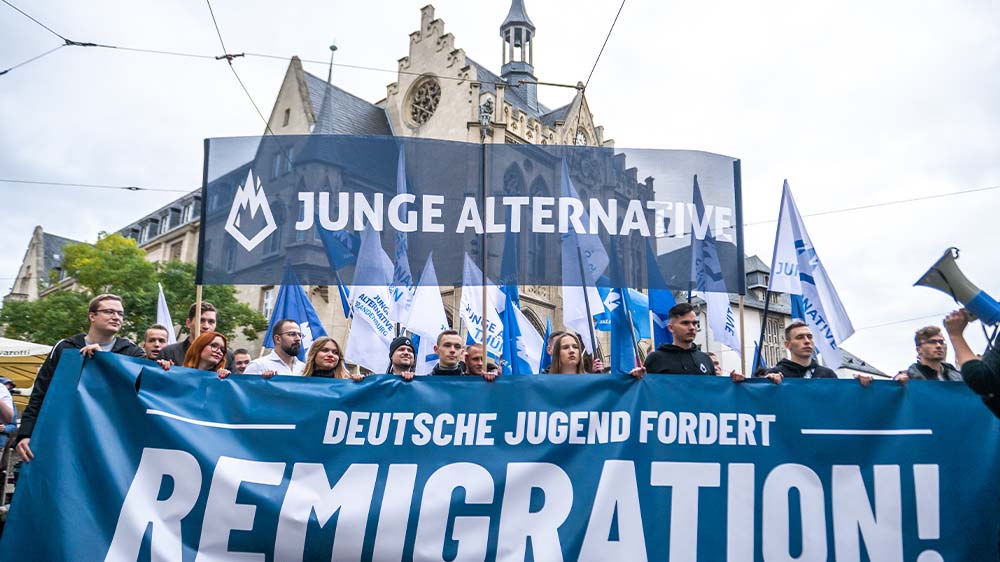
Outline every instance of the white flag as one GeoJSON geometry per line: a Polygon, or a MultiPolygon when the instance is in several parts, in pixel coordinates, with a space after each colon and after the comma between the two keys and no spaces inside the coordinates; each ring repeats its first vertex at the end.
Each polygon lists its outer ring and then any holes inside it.
{"type": "Polygon", "coordinates": [[[418,285],[415,291],[409,316],[406,326],[409,331],[419,336],[419,343],[416,351],[417,359],[415,373],[419,375],[428,374],[437,360],[433,351],[438,335],[449,327],[432,259],[433,253],[428,256],[418,285]]]}
{"type": "Polygon", "coordinates": [[[346,361],[359,365],[375,373],[382,373],[389,363],[389,346],[395,335],[393,323],[390,318],[392,298],[389,293],[389,286],[392,280],[393,270],[392,262],[383,250],[378,234],[368,225],[362,235],[355,272],[355,278],[364,279],[366,283],[382,283],[373,285],[354,286],[352,309],[353,320],[347,343],[345,357],[346,361]]]}
{"type": "Polygon", "coordinates": [[[724,293],[702,293],[702,297],[706,302],[709,327],[713,333],[713,339],[717,342],[725,345],[740,355],[742,351],[740,343],[740,335],[728,294],[724,293]]]}
{"type": "Polygon", "coordinates": [[[168,335],[167,342],[169,344],[176,343],[176,337],[173,323],[170,316],[169,309],[166,302],[162,286],[163,285],[158,283],[159,292],[157,304],[157,318],[156,323],[166,327],[168,335]]]}
{"type": "MultiPolygon", "coordinates": [[[[576,226],[571,226],[568,232],[562,235],[561,246],[562,254],[561,258],[562,276],[565,284],[562,288],[563,304],[563,323],[565,327],[580,334],[587,352],[594,354],[591,338],[594,316],[605,313],[602,297],[594,284],[607,269],[611,259],[597,234],[577,232],[576,226]],[[588,304],[590,311],[589,317],[587,313],[588,304]]],[[[561,197],[579,200],[579,195],[570,178],[565,158],[562,162],[561,179],[561,197]]],[[[586,229],[590,222],[589,215],[586,211],[582,211],[580,222],[586,229]]]]}
{"type": "MultiPolygon", "coordinates": [[[[466,252],[463,279],[463,286],[459,310],[469,332],[471,339],[477,343],[483,343],[482,324],[483,320],[482,299],[484,282],[482,273],[466,252]]],[[[487,308],[486,313],[487,325],[486,346],[487,354],[497,358],[502,357],[503,349],[503,325],[498,312],[497,302],[503,302],[503,297],[498,288],[487,280],[487,308]]]]}
{"type": "Polygon", "coordinates": [[[854,329],[841,301],[811,242],[788,185],[785,180],[772,261],[769,290],[788,293],[792,301],[792,318],[804,320],[813,334],[816,348],[826,365],[834,369],[841,365],[840,344],[854,333],[854,329]]]}

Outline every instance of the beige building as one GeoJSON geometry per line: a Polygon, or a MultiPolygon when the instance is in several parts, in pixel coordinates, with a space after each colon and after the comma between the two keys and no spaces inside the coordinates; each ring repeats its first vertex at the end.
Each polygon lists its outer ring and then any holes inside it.
{"type": "MultiPolygon", "coordinates": [[[[297,56],[290,61],[268,120],[268,128],[276,135],[344,134],[405,136],[471,142],[481,142],[480,114],[491,115],[491,129],[484,143],[613,145],[595,120],[581,86],[569,90],[569,102],[553,108],[540,101],[533,59],[537,31],[521,0],[513,0],[507,17],[500,23],[498,41],[502,55],[499,75],[467,55],[429,4],[420,10],[419,27],[410,34],[409,51],[399,59],[397,79],[387,85],[385,98],[372,103],[305,71],[297,56]]],[[[197,260],[199,222],[203,213],[224,212],[222,198],[203,202],[198,189],[119,230],[146,250],[150,260],[197,260]]],[[[10,297],[30,299],[71,286],[73,281],[59,278],[57,247],[68,240],[46,234],[38,226],[10,297]]],[[[528,286],[520,287],[522,310],[541,333],[548,317],[556,328],[562,324],[560,287],[528,286]]],[[[345,345],[347,324],[336,287],[310,286],[305,288],[328,332],[345,345]]],[[[746,336],[750,357],[759,328],[765,279],[768,269],[756,256],[748,260],[747,277],[751,294],[747,297],[746,336]]],[[[765,337],[764,355],[772,365],[783,352],[780,335],[788,318],[787,296],[775,295],[765,337]]],[[[651,180],[638,180],[636,168],[621,170],[614,179],[618,196],[624,201],[652,198],[651,180]]],[[[237,286],[239,298],[269,317],[279,288],[275,286],[237,286]]],[[[286,250],[310,247],[321,253],[319,241],[291,229],[292,221],[284,221],[288,226],[264,243],[274,245],[272,260],[281,260],[277,250],[283,236],[286,250]]],[[[512,162],[504,174],[505,188],[527,193],[540,178],[512,162]]],[[[266,180],[280,181],[291,172],[293,156],[279,150],[272,154],[266,180]]],[[[444,302],[452,324],[458,326],[459,289],[444,289],[444,302]]],[[[572,178],[582,193],[605,179],[576,177],[572,178]]],[[[737,355],[730,351],[722,354],[725,368],[739,368],[737,355]]],[[[624,255],[625,267],[645,267],[644,258],[624,255]]],[[[223,180],[234,184],[247,176],[242,168],[223,180]]],[[[719,350],[705,327],[703,347],[719,350]]],[[[599,332],[599,345],[606,355],[608,334],[599,332]]],[[[261,341],[234,343],[259,351],[261,341]]],[[[337,186],[338,177],[310,178],[337,186]]],[[[534,256],[544,264],[547,256],[534,256]]],[[[644,353],[652,346],[643,341],[644,353]]],[[[477,33],[483,30],[462,30],[466,33],[477,33]]],[[[333,174],[328,169],[316,173],[333,174]]]]}

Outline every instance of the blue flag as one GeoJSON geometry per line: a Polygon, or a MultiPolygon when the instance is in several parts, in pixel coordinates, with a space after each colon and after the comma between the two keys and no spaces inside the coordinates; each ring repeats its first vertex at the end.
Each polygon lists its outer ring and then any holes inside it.
{"type": "Polygon", "coordinates": [[[303,361],[313,339],[327,335],[325,329],[309,299],[299,282],[294,270],[286,265],[283,282],[278,293],[264,340],[264,348],[273,348],[273,342],[272,335],[275,323],[280,320],[287,319],[297,322],[303,335],[298,358],[303,361]]]}
{"type": "MultiPolygon", "coordinates": [[[[330,267],[334,274],[338,289],[345,319],[350,317],[350,291],[343,281],[338,270],[349,265],[357,263],[357,252],[360,245],[360,238],[356,233],[352,233],[342,230],[332,232],[317,226],[316,230],[324,247],[330,267]]],[[[320,223],[317,217],[316,224],[320,223]]]]}
{"type": "Polygon", "coordinates": [[[756,373],[758,370],[765,369],[769,367],[761,352],[759,345],[756,340],[754,343],[754,356],[752,366],[752,373],[756,373]]]}
{"type": "Polygon", "coordinates": [[[543,345],[539,371],[545,371],[551,366],[552,358],[548,350],[548,345],[552,332],[552,325],[551,318],[546,318],[546,329],[543,338],[543,345]]]}
{"type": "MultiPolygon", "coordinates": [[[[672,335],[666,327],[669,320],[669,310],[676,305],[676,301],[671,290],[665,289],[651,289],[649,291],[649,308],[652,320],[652,336],[655,347],[665,344],[670,344],[674,341],[672,335]]],[[[648,287],[665,286],[651,246],[647,240],[646,254],[647,258],[647,265],[648,287]]]]}
{"type": "Polygon", "coordinates": [[[609,309],[611,320],[611,352],[610,365],[612,373],[627,373],[636,367],[636,359],[634,341],[634,328],[629,321],[627,310],[633,308],[629,294],[630,290],[613,289],[609,292],[609,297],[604,306],[609,309]]]}
{"type": "Polygon", "coordinates": [[[503,375],[523,375],[534,374],[540,370],[539,364],[546,345],[545,341],[540,341],[538,331],[532,327],[520,309],[519,295],[517,283],[518,274],[517,265],[517,250],[518,238],[516,233],[508,232],[506,236],[500,276],[501,291],[504,295],[504,309],[500,312],[504,339],[501,365],[503,375]]]}

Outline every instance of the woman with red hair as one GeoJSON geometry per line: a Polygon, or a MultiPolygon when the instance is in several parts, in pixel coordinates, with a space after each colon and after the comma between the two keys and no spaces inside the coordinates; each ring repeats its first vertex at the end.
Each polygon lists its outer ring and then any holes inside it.
{"type": "Polygon", "coordinates": [[[196,369],[216,372],[221,379],[226,377],[231,373],[226,368],[227,340],[223,334],[211,331],[203,333],[192,343],[185,356],[183,366],[196,369]]]}

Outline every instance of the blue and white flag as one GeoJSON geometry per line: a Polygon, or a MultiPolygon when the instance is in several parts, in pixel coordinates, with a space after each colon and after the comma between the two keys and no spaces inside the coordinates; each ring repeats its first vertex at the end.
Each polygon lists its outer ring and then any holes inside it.
{"type": "MultiPolygon", "coordinates": [[[[356,263],[358,250],[360,243],[360,238],[357,234],[344,231],[329,231],[318,226],[316,230],[322,243],[337,285],[342,308],[345,319],[350,317],[350,290],[346,285],[341,277],[339,269],[343,268],[356,263]]],[[[319,224],[318,218],[314,221],[319,224]]]]}
{"type": "Polygon", "coordinates": [[[540,335],[520,309],[519,293],[517,283],[517,251],[518,237],[513,233],[508,233],[505,237],[505,243],[500,276],[501,290],[504,296],[504,304],[501,313],[504,335],[503,355],[501,363],[503,375],[525,375],[538,373],[545,344],[540,335]]]}
{"type": "Polygon", "coordinates": [[[408,330],[420,339],[415,338],[417,361],[414,372],[419,375],[429,374],[437,360],[437,355],[433,352],[437,338],[442,331],[449,329],[447,318],[443,303],[431,254],[427,259],[420,279],[420,283],[416,288],[409,315],[406,324],[408,330]]]}
{"type": "Polygon", "coordinates": [[[742,357],[742,352],[739,329],[728,293],[702,293],[702,298],[706,301],[708,325],[712,333],[714,341],[725,345],[742,357]]]}
{"type": "MultiPolygon", "coordinates": [[[[580,334],[587,352],[594,353],[590,335],[594,316],[605,313],[600,294],[595,285],[597,281],[606,271],[610,262],[609,255],[598,235],[586,232],[578,232],[577,225],[568,225],[566,233],[562,234],[561,253],[562,278],[565,282],[562,288],[563,304],[563,323],[566,328],[580,334]]],[[[572,182],[566,160],[562,160],[560,193],[562,197],[579,200],[579,194],[572,182]]],[[[588,225],[590,221],[588,213],[580,208],[580,225],[588,225]]]]}
{"type": "MultiPolygon", "coordinates": [[[[646,303],[645,314],[640,316],[642,310],[636,310],[631,296],[642,295],[636,291],[629,289],[625,291],[616,288],[610,290],[604,304],[610,316],[611,332],[611,350],[610,367],[612,373],[627,373],[637,366],[638,359],[636,355],[635,342],[637,338],[637,326],[633,325],[640,318],[648,318],[648,302],[646,303]],[[629,317],[631,312],[631,323],[629,317]]],[[[649,321],[642,322],[649,332],[649,321]]]]}
{"type": "Polygon", "coordinates": [[[355,286],[352,308],[353,319],[346,347],[345,359],[350,363],[356,364],[377,373],[384,369],[389,359],[389,346],[396,333],[390,315],[393,302],[388,290],[393,276],[393,264],[383,249],[377,232],[369,227],[362,234],[359,255],[355,270],[366,279],[379,284],[355,286]]]}
{"type": "Polygon", "coordinates": [[[463,278],[463,284],[460,302],[460,315],[474,343],[483,343],[483,318],[484,312],[487,320],[487,330],[485,348],[488,355],[498,359],[502,357],[504,340],[503,323],[499,315],[498,302],[504,302],[505,298],[502,292],[488,280],[484,280],[481,270],[475,265],[470,257],[466,253],[465,258],[465,272],[463,278]],[[485,313],[483,310],[483,289],[484,281],[487,287],[487,301],[485,313]]]}
{"type": "Polygon", "coordinates": [[[662,275],[656,262],[655,255],[648,241],[646,247],[648,287],[650,287],[648,296],[650,316],[652,324],[651,328],[654,347],[659,347],[660,345],[673,343],[673,336],[667,328],[669,317],[669,310],[676,305],[676,301],[671,290],[667,289],[656,289],[651,287],[665,286],[662,275]]]}
{"type": "MultiPolygon", "coordinates": [[[[411,273],[409,262],[407,232],[400,230],[395,233],[395,245],[393,283],[389,290],[395,304],[391,309],[391,318],[394,322],[401,323],[406,321],[410,315],[410,310],[415,292],[414,282],[411,273]]],[[[403,200],[408,200],[414,197],[407,192],[405,153],[404,146],[400,145],[397,166],[397,197],[403,200]]],[[[398,208],[397,215],[400,221],[406,220],[409,206],[405,201],[398,208]]]]}
{"type": "Polygon", "coordinates": [[[162,284],[158,283],[157,318],[156,323],[166,327],[168,335],[167,342],[169,344],[177,343],[173,321],[171,319],[169,310],[162,287],[162,284]]]}
{"type": "Polygon", "coordinates": [[[277,296],[264,340],[264,347],[270,349],[274,347],[272,336],[274,327],[277,322],[284,319],[293,320],[298,323],[302,334],[301,346],[298,356],[299,360],[304,360],[306,354],[314,339],[327,335],[326,331],[306,293],[303,289],[294,271],[291,267],[286,266],[285,270],[284,279],[277,296]]]}
{"type": "Polygon", "coordinates": [[[784,184],[768,290],[791,295],[793,318],[804,320],[813,333],[816,349],[827,366],[834,369],[841,365],[840,344],[855,332],[843,305],[811,242],[786,180],[784,184]]]}

